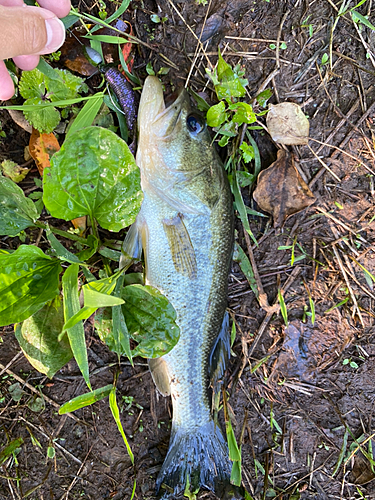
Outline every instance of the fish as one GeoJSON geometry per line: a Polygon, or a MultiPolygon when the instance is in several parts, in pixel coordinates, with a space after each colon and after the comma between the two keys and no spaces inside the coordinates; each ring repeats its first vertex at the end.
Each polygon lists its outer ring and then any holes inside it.
{"type": "Polygon", "coordinates": [[[136,161],[141,173],[141,185],[144,197],[140,211],[123,244],[123,254],[137,259],[144,255],[146,284],[153,286],[166,296],[175,309],[180,333],[179,341],[171,351],[160,358],[148,360],[151,374],[160,393],[164,396],[171,395],[173,415],[169,449],[156,481],[157,492],[161,489],[165,499],[182,497],[187,484],[194,493],[202,487],[212,491],[221,499],[243,498],[238,489],[230,484],[231,467],[226,440],[212,412],[213,392],[219,390],[230,351],[229,317],[227,310],[227,285],[234,244],[234,221],[232,196],[223,165],[214,147],[204,119],[192,106],[188,92],[184,88],[173,103],[166,107],[161,84],[157,77],[149,76],[144,83],[138,113],[138,145],[136,161]]]}

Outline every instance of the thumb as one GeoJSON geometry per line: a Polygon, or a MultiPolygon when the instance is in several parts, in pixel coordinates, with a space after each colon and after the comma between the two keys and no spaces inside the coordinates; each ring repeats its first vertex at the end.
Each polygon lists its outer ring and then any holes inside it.
{"type": "Polygon", "coordinates": [[[65,28],[62,22],[50,11],[37,7],[25,6],[19,7],[10,7],[0,6],[0,60],[22,55],[43,54],[54,52],[64,43],[65,37],[65,28]]]}

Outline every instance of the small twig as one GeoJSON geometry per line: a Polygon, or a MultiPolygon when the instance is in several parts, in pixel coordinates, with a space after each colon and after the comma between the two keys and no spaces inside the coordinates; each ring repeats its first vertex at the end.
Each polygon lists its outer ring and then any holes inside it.
{"type": "Polygon", "coordinates": [[[307,146],[310,151],[315,157],[323,166],[337,181],[341,183],[341,179],[329,168],[327,164],[323,162],[323,161],[307,143],[307,146]]]}

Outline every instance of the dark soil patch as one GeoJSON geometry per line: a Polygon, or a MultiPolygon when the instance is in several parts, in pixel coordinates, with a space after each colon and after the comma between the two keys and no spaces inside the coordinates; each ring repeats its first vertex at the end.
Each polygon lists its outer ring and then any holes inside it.
{"type": "MultiPolygon", "coordinates": [[[[324,53],[329,54],[331,31],[337,15],[332,1],[211,1],[206,7],[193,2],[159,3],[147,0],[143,3],[132,2],[130,19],[138,37],[152,47],[139,46],[134,70],[143,78],[147,62],[151,61],[155,70],[171,67],[164,80],[168,88],[185,82],[192,66],[189,85],[213,98],[205,73],[206,57],[196,53],[197,39],[202,30],[207,57],[214,63],[218,44],[228,61],[245,65],[250,95],[255,96],[264,83],[274,90],[273,102],[290,100],[299,104],[310,118],[310,133],[310,147],[293,147],[299,170],[318,200],[308,209],[289,218],[279,235],[267,221],[254,218],[249,224],[260,245],[252,247],[259,272],[270,305],[277,301],[277,293],[292,275],[284,296],[288,312],[288,330],[280,314],[268,320],[236,263],[229,278],[229,307],[238,329],[228,376],[229,401],[237,439],[242,435],[243,483],[255,498],[304,499],[375,499],[375,475],[371,467],[374,428],[375,372],[374,283],[356,262],[375,275],[375,217],[374,170],[374,67],[365,50],[373,51],[373,32],[363,26],[358,33],[349,13],[339,19],[332,36],[332,67],[320,64],[324,53]],[[150,13],[168,17],[167,22],[157,24],[150,22],[150,13]],[[292,250],[278,247],[292,245],[296,238],[295,263],[291,263],[292,250]],[[309,295],[315,306],[315,325],[311,321],[309,295]],[[272,47],[279,38],[287,47],[278,51],[272,47]],[[326,165],[341,181],[328,172],[326,165]]],[[[50,381],[33,370],[21,354],[10,326],[1,331],[0,360],[5,369],[1,369],[0,448],[18,436],[25,440],[17,459],[3,464],[0,476],[0,499],[129,499],[136,478],[136,499],[154,499],[155,478],[167,451],[171,416],[171,402],[157,395],[145,361],[140,358],[133,368],[124,362],[118,384],[123,425],[135,456],[135,473],[106,401],[75,412],[75,418],[57,416],[58,406],[86,390],[77,366],[72,361],[50,381]],[[27,405],[35,395],[32,386],[57,404],[46,403],[44,411],[33,413],[27,405]],[[17,404],[7,390],[14,381],[12,372],[30,385],[21,385],[26,393],[17,404]],[[47,459],[47,446],[55,446],[55,459],[47,459]]],[[[112,383],[116,360],[88,325],[87,338],[93,388],[112,383]]],[[[0,117],[7,138],[2,140],[0,156],[22,163],[29,136],[1,110],[0,117]]],[[[267,134],[255,132],[264,169],[276,158],[276,148],[267,134]]],[[[16,248],[18,240],[1,237],[0,248],[16,248]]],[[[243,231],[238,221],[238,243],[246,250],[243,231]]],[[[244,198],[248,205],[257,208],[245,188],[244,198]]],[[[35,168],[24,182],[32,189],[35,168]]],[[[213,495],[203,491],[197,498],[214,499],[213,495]]],[[[367,15],[367,2],[357,10],[367,15]]],[[[79,8],[89,9],[83,1],[79,8]]]]}

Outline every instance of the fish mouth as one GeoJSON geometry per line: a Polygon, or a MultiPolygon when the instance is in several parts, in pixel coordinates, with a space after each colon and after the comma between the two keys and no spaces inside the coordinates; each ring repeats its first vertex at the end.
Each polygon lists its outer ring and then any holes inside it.
{"type": "Polygon", "coordinates": [[[165,102],[161,83],[157,77],[153,76],[149,76],[145,81],[141,96],[138,115],[138,126],[140,137],[144,134],[149,135],[151,132],[161,138],[167,138],[173,131],[177,123],[182,110],[189,104],[189,97],[187,91],[183,88],[178,92],[178,96],[175,100],[167,98],[167,106],[165,102]]]}

